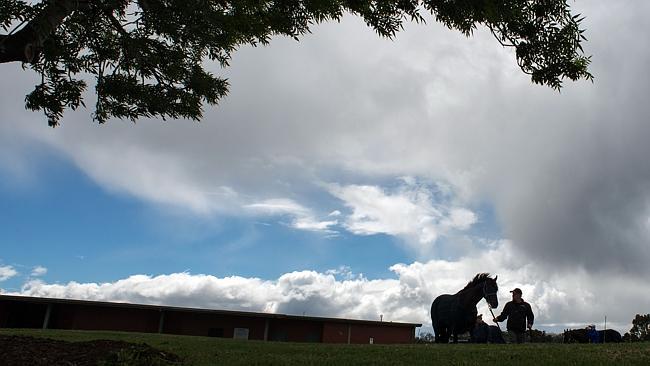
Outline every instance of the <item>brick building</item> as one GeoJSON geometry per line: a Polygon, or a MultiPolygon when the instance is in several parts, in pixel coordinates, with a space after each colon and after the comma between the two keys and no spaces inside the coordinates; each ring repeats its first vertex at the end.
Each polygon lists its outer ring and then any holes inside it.
{"type": "Polygon", "coordinates": [[[0,295],[0,328],[34,328],[84,330],[104,330],[206,336],[271,341],[340,343],[366,344],[371,343],[384,344],[413,343],[416,329],[420,324],[346,319],[218,310],[106,302],[0,295]]]}

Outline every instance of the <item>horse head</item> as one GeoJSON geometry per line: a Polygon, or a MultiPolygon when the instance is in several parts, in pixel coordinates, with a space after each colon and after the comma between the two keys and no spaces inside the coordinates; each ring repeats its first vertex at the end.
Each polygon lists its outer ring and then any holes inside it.
{"type": "Polygon", "coordinates": [[[497,298],[498,288],[497,281],[498,275],[493,278],[486,276],[485,280],[483,284],[483,296],[488,303],[491,308],[498,308],[498,296],[497,298]]]}

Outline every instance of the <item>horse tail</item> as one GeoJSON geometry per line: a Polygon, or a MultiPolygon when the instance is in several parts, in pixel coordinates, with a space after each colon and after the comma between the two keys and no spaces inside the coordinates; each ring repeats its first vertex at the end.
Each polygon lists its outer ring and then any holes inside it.
{"type": "Polygon", "coordinates": [[[431,305],[430,314],[432,322],[432,327],[435,329],[438,323],[437,318],[438,318],[437,314],[438,302],[438,298],[435,298],[431,305]]]}

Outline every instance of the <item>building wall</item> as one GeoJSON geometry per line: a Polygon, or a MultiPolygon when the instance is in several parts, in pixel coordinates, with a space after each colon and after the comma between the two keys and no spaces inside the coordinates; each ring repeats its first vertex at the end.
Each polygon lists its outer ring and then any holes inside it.
{"type": "Polygon", "coordinates": [[[322,341],[325,343],[348,343],[348,329],[349,325],[345,323],[330,323],[326,322],[323,326],[323,334],[322,341]]]}
{"type": "Polygon", "coordinates": [[[107,330],[141,332],[157,332],[160,315],[159,311],[147,309],[127,308],[65,304],[53,304],[48,327],[54,329],[95,330],[107,330]]]}
{"type": "Polygon", "coordinates": [[[414,339],[414,329],[410,327],[391,327],[391,328],[379,326],[357,324],[353,324],[351,328],[351,343],[358,344],[366,344],[370,343],[370,338],[373,338],[373,344],[379,344],[413,343],[414,339]]]}
{"type": "Polygon", "coordinates": [[[287,319],[270,319],[268,340],[273,341],[306,342],[322,342],[323,324],[324,323],[315,321],[287,319]]]}
{"type": "Polygon", "coordinates": [[[163,333],[204,336],[214,336],[219,337],[232,338],[234,334],[234,328],[245,328],[249,329],[249,339],[254,340],[263,340],[265,327],[266,319],[262,318],[237,316],[226,316],[218,314],[202,313],[196,313],[176,311],[165,311],[163,326],[163,333]]]}
{"type": "Polygon", "coordinates": [[[9,303],[0,301],[0,328],[8,328],[8,324],[7,323],[9,319],[10,310],[9,309],[9,303]]]}
{"type": "MultiPolygon", "coordinates": [[[[48,328],[54,329],[131,331],[135,332],[156,333],[160,330],[164,333],[184,335],[209,336],[233,338],[235,328],[248,328],[248,340],[265,340],[265,333],[269,341],[348,343],[348,336],[350,343],[368,344],[371,337],[376,344],[409,343],[414,342],[414,327],[364,324],[322,320],[256,316],[187,311],[167,309],[127,307],[87,304],[55,302],[51,303],[48,328]]],[[[0,299],[0,328],[42,328],[48,307],[48,303],[0,299]]]]}
{"type": "Polygon", "coordinates": [[[46,304],[10,302],[3,302],[2,307],[0,307],[1,312],[0,319],[2,327],[13,328],[42,328],[47,306],[46,304]]]}
{"type": "Polygon", "coordinates": [[[373,344],[383,344],[412,343],[414,340],[414,327],[398,327],[378,326],[359,324],[331,323],[325,323],[323,329],[323,343],[348,343],[348,330],[349,332],[349,342],[353,344],[369,344],[371,337],[373,340],[373,344]]]}

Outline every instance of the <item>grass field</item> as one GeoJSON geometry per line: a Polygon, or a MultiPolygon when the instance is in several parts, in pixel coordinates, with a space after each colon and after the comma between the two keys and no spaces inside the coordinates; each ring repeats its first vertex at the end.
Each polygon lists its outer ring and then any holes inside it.
{"type": "Polygon", "coordinates": [[[100,339],[120,340],[139,343],[143,342],[160,349],[178,354],[185,360],[187,365],[392,365],[598,365],[650,365],[650,343],[594,345],[532,344],[524,345],[472,345],[468,344],[448,345],[339,345],[243,341],[213,338],[135,333],[8,329],[0,329],[1,335],[25,335],[71,341],[80,341],[100,339]]]}

